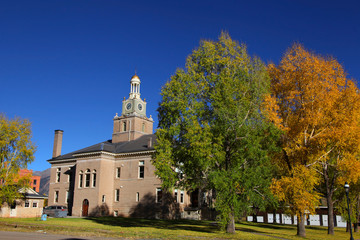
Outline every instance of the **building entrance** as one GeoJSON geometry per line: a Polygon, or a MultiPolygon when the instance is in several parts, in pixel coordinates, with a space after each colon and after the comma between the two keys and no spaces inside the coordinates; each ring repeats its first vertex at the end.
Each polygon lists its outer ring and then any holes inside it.
{"type": "Polygon", "coordinates": [[[88,213],[89,201],[86,199],[83,200],[82,211],[82,215],[83,217],[87,217],[88,215],[88,213]]]}

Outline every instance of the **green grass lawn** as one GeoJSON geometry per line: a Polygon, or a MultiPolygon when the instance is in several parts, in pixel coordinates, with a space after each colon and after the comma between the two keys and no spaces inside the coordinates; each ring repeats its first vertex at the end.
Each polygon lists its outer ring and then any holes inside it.
{"type": "MultiPolygon", "coordinates": [[[[219,230],[214,222],[206,221],[174,220],[157,220],[105,217],[100,218],[50,218],[46,221],[41,221],[37,219],[0,218],[0,231],[33,231],[31,232],[41,231],[49,233],[72,235],[86,237],[86,236],[135,238],[180,239],[279,239],[302,239],[296,236],[296,226],[273,224],[251,223],[245,222],[236,225],[237,234],[227,234],[219,230]]],[[[316,240],[323,239],[350,239],[350,234],[346,233],[344,228],[335,228],[335,235],[331,236],[327,235],[327,228],[323,227],[306,227],[307,239],[312,239],[316,240]]],[[[355,233],[354,238],[360,240],[360,233],[355,233]]]]}

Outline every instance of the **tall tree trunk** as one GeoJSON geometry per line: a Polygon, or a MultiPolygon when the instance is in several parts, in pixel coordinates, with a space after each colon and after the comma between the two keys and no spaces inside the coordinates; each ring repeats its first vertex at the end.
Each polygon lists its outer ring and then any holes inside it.
{"type": "Polygon", "coordinates": [[[326,194],[328,213],[328,234],[334,235],[334,218],[333,205],[332,196],[333,192],[332,188],[332,184],[330,181],[330,179],[327,167],[327,165],[324,170],[323,176],[324,176],[326,190],[326,194]]]}
{"type": "Polygon", "coordinates": [[[276,210],[274,210],[273,213],[273,223],[277,223],[276,214],[276,210]]]}
{"type": "Polygon", "coordinates": [[[355,223],[354,226],[354,232],[358,232],[358,223],[355,223]]]}
{"type": "Polygon", "coordinates": [[[333,202],[331,196],[327,195],[327,199],[328,215],[328,234],[334,235],[334,219],[333,202]]]}
{"type": "Polygon", "coordinates": [[[358,195],[357,198],[356,213],[356,220],[354,224],[354,232],[358,232],[359,219],[359,215],[360,201],[360,195],[358,195]]]}
{"type": "Polygon", "coordinates": [[[303,213],[301,213],[298,219],[297,224],[297,235],[301,237],[306,237],[305,224],[305,219],[306,215],[303,213]]]}
{"type": "Polygon", "coordinates": [[[230,220],[229,218],[229,221],[227,225],[227,233],[235,233],[235,222],[234,213],[230,213],[229,216],[230,220]]]}

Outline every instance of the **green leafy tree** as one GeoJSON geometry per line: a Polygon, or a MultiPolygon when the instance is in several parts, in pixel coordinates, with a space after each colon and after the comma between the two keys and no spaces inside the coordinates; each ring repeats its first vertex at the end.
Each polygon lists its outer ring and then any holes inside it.
{"type": "Polygon", "coordinates": [[[218,41],[201,40],[199,48],[195,49],[192,54],[187,57],[185,70],[179,68],[162,89],[162,100],[158,109],[159,117],[159,127],[156,133],[157,137],[156,153],[153,162],[156,168],[156,173],[162,180],[162,187],[169,190],[175,187],[193,190],[210,191],[216,192],[215,207],[219,213],[218,217],[222,226],[229,232],[235,233],[235,218],[251,212],[254,206],[261,209],[265,207],[266,199],[271,200],[270,189],[272,168],[269,162],[268,153],[276,149],[275,145],[279,131],[267,119],[262,109],[264,98],[268,93],[269,87],[269,79],[264,64],[257,58],[251,58],[248,54],[245,46],[233,41],[227,33],[222,33],[218,41]]]}
{"type": "Polygon", "coordinates": [[[34,160],[35,145],[31,141],[31,125],[29,121],[18,118],[8,120],[4,114],[0,114],[0,164],[1,162],[0,171],[0,205],[6,203],[10,205],[17,198],[23,197],[18,190],[22,187],[28,186],[29,182],[29,176],[19,177],[19,170],[28,166],[26,165],[34,160]]]}
{"type": "MultiPolygon", "coordinates": [[[[351,217],[351,221],[353,225],[354,232],[358,232],[359,221],[360,205],[360,181],[356,181],[358,182],[355,184],[350,184],[349,195],[349,204],[351,217]]],[[[347,200],[346,194],[345,190],[343,186],[338,186],[339,188],[334,194],[334,199],[335,197],[336,201],[334,201],[334,205],[343,218],[347,221],[347,231],[349,231],[349,218],[347,200]]]]}

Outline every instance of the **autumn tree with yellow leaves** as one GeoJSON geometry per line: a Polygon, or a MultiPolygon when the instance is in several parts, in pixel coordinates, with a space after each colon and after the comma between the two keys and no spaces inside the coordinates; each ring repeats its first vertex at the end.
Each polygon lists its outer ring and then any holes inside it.
{"type": "Polygon", "coordinates": [[[360,138],[360,126],[359,122],[360,112],[360,102],[358,90],[354,83],[346,77],[343,67],[335,59],[322,57],[305,50],[301,44],[294,44],[284,55],[279,65],[269,64],[268,69],[271,79],[271,96],[268,100],[269,115],[273,120],[284,132],[281,140],[282,152],[275,160],[280,169],[282,169],[281,177],[273,181],[272,190],[280,199],[285,201],[298,217],[298,235],[305,236],[304,213],[308,212],[312,213],[319,200],[319,195],[314,189],[321,189],[321,194],[326,197],[329,211],[328,222],[329,226],[328,233],[333,235],[334,231],[333,213],[334,193],[345,181],[352,182],[357,182],[359,178],[358,168],[360,163],[356,156],[359,152],[360,138]]]}
{"type": "Polygon", "coordinates": [[[31,124],[28,120],[19,118],[9,119],[4,115],[0,113],[0,207],[5,203],[9,205],[13,204],[14,200],[24,196],[19,191],[20,188],[29,187],[30,175],[19,176],[19,170],[28,167],[26,166],[34,160],[34,154],[36,149],[35,145],[31,141],[31,124]]]}

